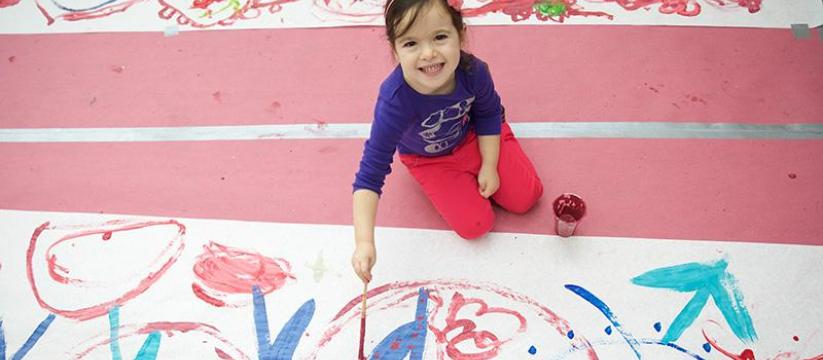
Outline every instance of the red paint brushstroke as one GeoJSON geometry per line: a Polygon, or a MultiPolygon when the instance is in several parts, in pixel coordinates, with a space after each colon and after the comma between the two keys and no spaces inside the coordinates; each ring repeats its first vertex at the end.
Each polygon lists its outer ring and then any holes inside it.
{"type": "MultiPolygon", "coordinates": [[[[755,360],[754,354],[751,349],[744,349],[740,355],[735,354],[731,352],[720,347],[716,341],[711,337],[707,333],[705,329],[702,329],[703,336],[710,345],[718,351],[732,360],[755,360]]],[[[709,322],[719,326],[718,322],[710,321],[709,322]]]]}
{"type": "Polygon", "coordinates": [[[724,7],[729,6],[736,3],[737,6],[742,7],[747,9],[749,13],[754,13],[759,12],[761,8],[762,0],[708,0],[709,3],[715,5],[719,7],[724,7]]]}
{"type": "MultiPolygon", "coordinates": [[[[118,330],[118,341],[136,336],[143,337],[155,331],[162,332],[166,338],[183,338],[187,336],[199,338],[198,341],[190,341],[186,346],[193,344],[206,344],[202,346],[212,346],[217,356],[221,359],[234,359],[251,360],[248,356],[235,345],[223,337],[220,331],[215,327],[208,324],[192,322],[155,322],[144,324],[123,325],[118,330]]],[[[96,337],[92,344],[72,357],[75,360],[84,359],[96,350],[107,352],[112,340],[107,332],[96,337]]],[[[169,348],[168,340],[164,338],[164,348],[169,348]]]]}
{"type": "Polygon", "coordinates": [[[133,5],[144,0],[126,0],[124,1],[119,1],[107,6],[86,11],[69,11],[58,8],[53,9],[55,13],[65,12],[61,14],[52,16],[40,1],[36,1],[38,8],[47,20],[47,25],[52,25],[55,21],[56,18],[62,19],[68,21],[86,20],[106,17],[115,13],[124,12],[133,5]]]}
{"type": "Polygon", "coordinates": [[[218,307],[223,307],[227,305],[224,301],[215,298],[211,296],[197,283],[192,283],[192,290],[197,297],[213,306],[218,307]]]}
{"type": "Polygon", "coordinates": [[[489,314],[501,314],[515,317],[519,323],[518,332],[523,332],[527,329],[525,317],[518,312],[500,307],[490,307],[481,299],[472,298],[466,299],[461,293],[454,293],[450,303],[445,327],[441,330],[430,326],[438,342],[446,344],[446,352],[451,359],[458,360],[483,360],[495,358],[504,342],[499,339],[494,333],[485,330],[476,331],[477,326],[474,321],[464,318],[459,320],[456,315],[465,305],[479,305],[480,309],[473,313],[477,318],[489,314]],[[471,341],[479,349],[491,348],[489,350],[468,354],[458,349],[458,345],[466,341],[471,341]],[[457,329],[463,330],[448,340],[447,336],[457,329]]]}
{"type": "Polygon", "coordinates": [[[298,0],[250,0],[240,1],[239,5],[228,7],[220,0],[195,0],[191,2],[158,0],[162,7],[158,12],[158,16],[163,19],[175,21],[179,25],[185,25],[197,28],[207,28],[215,26],[229,26],[240,20],[254,19],[266,14],[265,9],[270,15],[283,10],[283,5],[298,0]]]}
{"type": "MultiPolygon", "coordinates": [[[[212,242],[203,247],[204,251],[197,259],[193,268],[194,273],[198,282],[192,284],[192,290],[198,298],[214,306],[220,307],[228,305],[222,298],[232,294],[250,294],[253,286],[258,286],[263,294],[267,294],[283,287],[288,279],[296,279],[291,273],[291,266],[286,260],[266,257],[258,253],[242,250],[212,242]]],[[[251,297],[244,296],[244,301],[251,297]]]]}
{"type": "Polygon", "coordinates": [[[47,21],[47,25],[52,25],[55,21],[55,20],[46,10],[40,3],[38,0],[36,3],[38,9],[44,17],[45,17],[47,21]]]}
{"type": "Polygon", "coordinates": [[[574,16],[585,16],[605,17],[612,21],[613,15],[604,12],[596,11],[585,11],[578,5],[576,0],[556,0],[551,2],[555,4],[562,4],[566,7],[562,14],[554,15],[543,14],[534,7],[543,1],[527,0],[493,0],[479,7],[473,8],[465,7],[463,0],[448,0],[449,4],[458,9],[461,9],[461,13],[467,17],[474,17],[481,16],[496,12],[501,12],[511,17],[512,21],[516,22],[526,20],[533,15],[539,20],[544,21],[551,20],[557,22],[562,23],[568,18],[574,16]]]}
{"type": "Polygon", "coordinates": [[[216,2],[218,2],[218,0],[195,0],[194,2],[193,0],[191,7],[197,9],[206,9],[211,5],[216,2]]]}
{"type": "MultiPolygon", "coordinates": [[[[467,6],[463,0],[447,0],[452,7],[461,10],[463,17],[477,17],[497,12],[507,15],[515,22],[526,20],[533,15],[539,20],[544,21],[550,20],[555,22],[562,23],[568,18],[574,16],[582,16],[587,17],[591,16],[602,17],[612,20],[615,16],[601,11],[585,11],[582,7],[577,5],[577,0],[478,0],[479,5],[475,7],[467,6]],[[562,14],[545,14],[535,8],[545,3],[557,6],[562,4],[563,8],[562,14]]],[[[314,6],[332,17],[355,23],[372,21],[382,16],[382,9],[369,5],[363,6],[364,2],[345,0],[313,0],[314,6]]]]}
{"type": "Polygon", "coordinates": [[[359,360],[366,360],[365,351],[364,353],[365,339],[366,323],[366,319],[365,315],[361,317],[360,332],[359,345],[359,349],[358,356],[359,360]]]}
{"type": "MultiPolygon", "coordinates": [[[[702,332],[705,339],[711,346],[731,360],[757,360],[752,349],[745,349],[738,355],[722,348],[713,338],[708,335],[706,330],[704,328],[702,332]]],[[[796,352],[783,352],[769,358],[773,360],[783,359],[790,360],[823,360],[823,354],[818,355],[811,358],[801,359],[798,356],[796,352]]],[[[720,324],[710,319],[708,322],[718,326],[720,326],[720,324]]],[[[799,341],[799,336],[794,336],[792,340],[799,341]]]]}
{"type": "MultiPolygon", "coordinates": [[[[40,237],[45,230],[63,230],[59,227],[53,227],[47,222],[36,228],[31,238],[26,257],[27,277],[34,296],[41,307],[55,314],[79,320],[86,320],[106,314],[112,307],[123,304],[146,291],[152,285],[174,264],[184,248],[184,242],[182,238],[185,233],[185,226],[173,220],[125,224],[125,221],[112,221],[103,225],[106,229],[95,229],[76,232],[62,237],[48,246],[43,254],[45,261],[46,270],[50,278],[60,284],[71,286],[86,283],[83,279],[69,277],[70,269],[60,265],[56,256],[52,254],[54,249],[66,242],[81,238],[96,239],[90,235],[103,234],[99,239],[109,240],[105,237],[111,237],[110,233],[135,230],[155,226],[172,225],[177,227],[177,233],[161,251],[156,261],[160,264],[157,268],[153,268],[131,288],[113,299],[79,309],[64,309],[51,305],[42,297],[34,272],[35,260],[34,255],[39,244],[40,237]]],[[[65,227],[69,229],[75,229],[79,227],[65,227]]]]}
{"type": "Polygon", "coordinates": [[[650,7],[655,4],[660,4],[658,11],[664,14],[675,14],[692,17],[698,15],[701,11],[701,5],[693,0],[602,0],[606,2],[614,2],[627,10],[632,11],[644,8],[650,7]]]}
{"type": "MultiPolygon", "coordinates": [[[[700,14],[702,7],[697,1],[691,0],[599,0],[605,2],[612,2],[616,3],[625,9],[631,11],[650,7],[659,3],[658,12],[665,14],[675,14],[688,17],[693,17],[700,14]]],[[[755,13],[760,11],[762,0],[706,0],[709,4],[719,8],[723,8],[735,6],[746,8],[749,13],[755,13]]]]}
{"type": "Polygon", "coordinates": [[[218,348],[215,347],[214,350],[218,357],[223,360],[228,360],[233,359],[231,356],[222,350],[218,348]]]}
{"type": "Polygon", "coordinates": [[[10,7],[15,5],[19,3],[21,1],[19,0],[0,0],[0,8],[10,7]]]}
{"type": "MultiPolygon", "coordinates": [[[[438,333],[448,334],[448,331],[435,328],[432,321],[438,313],[439,308],[443,307],[444,301],[437,295],[438,291],[466,290],[471,291],[482,291],[497,295],[506,300],[516,302],[529,307],[541,321],[555,329],[555,334],[570,342],[573,348],[587,351],[586,355],[589,360],[599,360],[593,345],[583,336],[576,336],[572,339],[568,339],[566,335],[571,328],[567,321],[559,317],[547,307],[524,295],[517,294],[507,289],[501,288],[494,285],[476,284],[453,280],[427,280],[422,281],[395,282],[383,285],[368,291],[367,298],[372,299],[373,303],[370,307],[374,307],[376,311],[381,311],[396,307],[403,307],[404,301],[399,299],[409,299],[418,297],[418,289],[425,288],[429,291],[430,306],[434,308],[429,313],[429,330],[436,334],[438,333]]],[[[317,359],[320,351],[329,343],[352,321],[359,316],[359,312],[353,310],[362,301],[362,297],[358,296],[346,304],[335,316],[319,340],[315,349],[304,359],[317,359]]],[[[476,336],[482,340],[484,333],[475,331],[476,327],[467,331],[471,324],[455,317],[450,320],[453,328],[459,328],[464,324],[463,333],[450,339],[455,343],[470,340],[476,336]]],[[[524,317],[515,311],[498,307],[491,307],[485,306],[485,313],[495,311],[525,321],[524,317]]],[[[463,303],[486,304],[478,299],[464,299],[463,303]]],[[[466,357],[453,357],[458,360],[470,360],[474,354],[464,354],[466,357]]],[[[437,358],[442,359],[444,355],[441,351],[437,358]]],[[[522,325],[518,332],[526,331],[522,325]]],[[[458,306],[454,311],[460,311],[458,306]]]]}

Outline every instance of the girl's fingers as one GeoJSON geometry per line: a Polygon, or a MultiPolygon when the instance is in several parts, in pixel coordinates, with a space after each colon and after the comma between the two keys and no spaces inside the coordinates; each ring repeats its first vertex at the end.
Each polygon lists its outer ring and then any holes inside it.
{"type": "Polygon", "coordinates": [[[364,273],[361,266],[360,261],[356,260],[357,259],[352,259],[352,266],[357,276],[363,280],[364,280],[364,273]]]}
{"type": "Polygon", "coordinates": [[[367,261],[359,260],[354,259],[352,262],[354,270],[357,276],[363,281],[367,283],[370,282],[372,277],[370,271],[370,267],[367,261]]]}
{"type": "Polygon", "coordinates": [[[370,282],[372,277],[371,274],[371,268],[373,264],[370,260],[369,262],[371,263],[364,263],[363,270],[363,280],[366,282],[370,282]]]}

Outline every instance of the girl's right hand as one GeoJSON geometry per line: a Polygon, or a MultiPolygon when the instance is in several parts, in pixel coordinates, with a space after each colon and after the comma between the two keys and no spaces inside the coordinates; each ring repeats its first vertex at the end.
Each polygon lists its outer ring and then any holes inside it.
{"type": "Polygon", "coordinates": [[[359,278],[366,284],[372,280],[371,270],[376,261],[376,252],[374,244],[367,243],[358,243],[352,257],[352,267],[359,278]]]}

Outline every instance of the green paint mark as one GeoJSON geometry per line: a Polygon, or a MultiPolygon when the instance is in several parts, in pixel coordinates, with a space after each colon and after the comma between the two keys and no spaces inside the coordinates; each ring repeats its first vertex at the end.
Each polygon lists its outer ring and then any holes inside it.
{"type": "Polygon", "coordinates": [[[534,9],[543,15],[548,16],[559,16],[565,14],[567,9],[565,3],[561,1],[545,1],[539,2],[534,4],[534,9]]]}

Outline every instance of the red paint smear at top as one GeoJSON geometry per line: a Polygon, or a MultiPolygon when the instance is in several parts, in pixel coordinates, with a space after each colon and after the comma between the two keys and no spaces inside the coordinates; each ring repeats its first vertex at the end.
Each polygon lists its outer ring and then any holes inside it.
{"type": "Polygon", "coordinates": [[[510,16],[513,22],[527,20],[533,13],[537,19],[543,21],[550,20],[562,23],[567,18],[571,16],[592,16],[605,17],[611,20],[614,16],[604,12],[584,11],[576,4],[576,0],[563,0],[562,2],[565,6],[563,13],[558,15],[546,15],[534,9],[536,4],[534,0],[494,0],[477,8],[463,8],[463,0],[450,0],[449,3],[453,6],[461,9],[461,13],[467,17],[474,17],[481,16],[498,11],[510,16]]]}
{"type": "Polygon", "coordinates": [[[295,279],[291,272],[290,264],[286,260],[269,258],[257,253],[250,252],[210,242],[196,261],[193,270],[197,278],[203,285],[194,284],[195,293],[205,301],[215,300],[205,298],[207,289],[225,293],[250,294],[253,285],[259,286],[263,294],[268,293],[283,287],[288,279],[295,279]]]}

